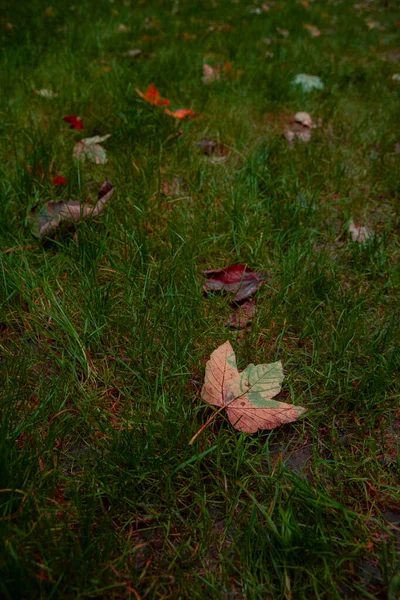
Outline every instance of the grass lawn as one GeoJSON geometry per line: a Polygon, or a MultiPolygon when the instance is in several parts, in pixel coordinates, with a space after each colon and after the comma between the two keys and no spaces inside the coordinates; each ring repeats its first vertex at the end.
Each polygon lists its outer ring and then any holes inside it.
{"type": "Polygon", "coordinates": [[[248,0],[88,0],[77,2],[34,0],[8,3],[1,16],[0,181],[0,402],[0,597],[9,600],[24,598],[223,599],[227,600],[400,599],[399,207],[400,189],[400,74],[399,8],[395,0],[254,1],[248,0]],[[200,398],[205,369],[210,353],[229,339],[240,367],[282,360],[286,375],[278,399],[308,409],[296,422],[250,435],[236,430],[221,412],[190,447],[189,442],[214,410],[200,398]],[[241,263],[267,275],[254,297],[256,312],[249,327],[230,328],[231,294],[203,294],[204,270],[241,263]],[[58,230],[50,239],[39,240],[30,233],[29,211],[51,200],[93,202],[104,180],[109,179],[116,190],[101,215],[58,230]],[[106,135],[107,164],[75,160],[72,148],[83,138],[106,135]],[[190,108],[197,116],[180,121],[138,95],[154,82],[171,111],[190,108]],[[296,128],[292,117],[300,110],[310,114],[316,127],[307,129],[308,142],[283,136],[296,128]],[[298,74],[318,76],[324,86],[307,92],[293,82],[298,74]],[[367,241],[353,241],[349,231],[351,221],[374,233],[367,241]],[[71,128],[63,116],[81,116],[84,130],[71,128]],[[208,85],[202,81],[204,62],[215,69],[208,85]],[[52,183],[59,174],[67,181],[63,186],[52,183]]]}

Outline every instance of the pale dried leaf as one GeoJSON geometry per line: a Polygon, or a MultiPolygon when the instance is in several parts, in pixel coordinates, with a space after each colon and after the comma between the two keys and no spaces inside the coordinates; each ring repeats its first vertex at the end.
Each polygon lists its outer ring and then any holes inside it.
{"type": "Polygon", "coordinates": [[[50,99],[56,98],[58,95],[58,94],[50,89],[46,89],[44,88],[42,89],[34,90],[34,93],[39,96],[50,99]]]}
{"type": "Polygon", "coordinates": [[[314,89],[322,90],[324,88],[324,84],[318,76],[314,76],[302,73],[297,75],[294,80],[293,83],[302,87],[303,91],[308,92],[312,91],[314,89]]]}
{"type": "Polygon", "coordinates": [[[270,364],[255,365],[251,364],[241,373],[237,370],[235,354],[229,340],[212,353],[206,367],[205,380],[202,390],[202,397],[206,402],[222,408],[226,408],[228,418],[234,427],[240,431],[248,433],[253,433],[260,429],[272,429],[282,424],[292,422],[305,412],[304,408],[272,400],[274,396],[280,392],[284,376],[281,361],[270,364]]]}
{"type": "Polygon", "coordinates": [[[290,146],[294,148],[294,142],[296,138],[297,138],[303,142],[309,142],[311,139],[311,135],[313,126],[313,122],[311,117],[309,113],[303,112],[299,112],[294,115],[291,123],[288,128],[284,131],[284,135],[289,142],[290,146]]]}
{"type": "Polygon", "coordinates": [[[311,115],[309,113],[300,111],[301,112],[297,112],[294,116],[294,120],[302,125],[311,129],[313,127],[313,123],[311,115]]]}
{"type": "Polygon", "coordinates": [[[111,137],[111,134],[107,134],[103,136],[94,136],[90,138],[85,138],[76,144],[73,149],[73,155],[76,160],[82,161],[89,160],[97,164],[106,164],[108,159],[107,160],[106,150],[99,144],[111,137]]]}
{"type": "Polygon", "coordinates": [[[129,49],[125,54],[127,57],[135,59],[140,57],[143,53],[143,51],[139,49],[129,49]]]}
{"type": "Polygon", "coordinates": [[[353,242],[364,243],[368,241],[373,238],[374,234],[372,230],[365,226],[356,226],[352,220],[349,225],[349,230],[353,242]]]}
{"type": "Polygon", "coordinates": [[[308,24],[304,24],[303,27],[307,30],[308,30],[312,37],[318,37],[322,34],[321,33],[317,27],[313,25],[308,24]]]}
{"type": "Polygon", "coordinates": [[[218,66],[215,68],[211,67],[209,64],[205,63],[203,65],[203,71],[202,82],[205,84],[210,84],[220,79],[220,67],[218,66]]]}

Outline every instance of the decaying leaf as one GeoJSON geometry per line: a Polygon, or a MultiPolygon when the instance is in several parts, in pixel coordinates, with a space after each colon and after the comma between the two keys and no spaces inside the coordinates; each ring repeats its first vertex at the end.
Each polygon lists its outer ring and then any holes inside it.
{"type": "Polygon", "coordinates": [[[303,27],[310,33],[312,37],[318,37],[322,34],[321,33],[317,27],[313,25],[308,24],[304,24],[303,27]]]}
{"type": "Polygon", "coordinates": [[[98,194],[98,202],[94,205],[82,204],[78,201],[73,201],[65,202],[61,201],[57,202],[50,201],[44,205],[39,209],[33,209],[29,215],[29,219],[31,224],[31,229],[34,236],[41,239],[51,236],[58,228],[62,222],[67,222],[71,223],[80,221],[90,217],[94,217],[101,213],[114,192],[114,188],[111,182],[106,180],[102,185],[98,194]]]}
{"type": "Polygon", "coordinates": [[[163,105],[165,106],[170,104],[169,100],[161,97],[160,93],[154,84],[151,84],[147,89],[144,94],[137,88],[136,91],[140,97],[149,103],[155,105],[159,106],[163,105]]]}
{"type": "Polygon", "coordinates": [[[249,365],[240,373],[237,368],[235,354],[229,340],[219,347],[212,353],[206,366],[205,379],[201,394],[204,401],[221,408],[225,408],[230,422],[237,430],[247,433],[254,433],[261,429],[272,429],[280,425],[294,421],[306,411],[303,407],[272,400],[281,390],[281,384],[284,378],[283,369],[281,361],[269,364],[249,365]]]}
{"type": "Polygon", "coordinates": [[[59,95],[58,94],[50,89],[48,89],[42,88],[44,89],[33,90],[36,95],[46,98],[51,99],[55,98],[59,95]]]}
{"type": "Polygon", "coordinates": [[[89,160],[97,164],[107,164],[107,159],[106,150],[99,144],[109,138],[112,134],[107,134],[103,136],[94,136],[90,138],[85,138],[76,144],[73,149],[73,155],[76,160],[82,161],[89,160]]]}
{"type": "Polygon", "coordinates": [[[262,283],[266,276],[262,272],[257,272],[242,264],[237,264],[214,270],[203,271],[208,280],[203,288],[205,292],[220,291],[227,291],[233,293],[232,303],[241,303],[254,295],[262,283]]]}
{"type": "Polygon", "coordinates": [[[303,91],[308,92],[312,91],[314,89],[322,90],[324,87],[322,80],[318,76],[314,76],[302,73],[295,76],[293,83],[302,87],[303,91]]]}
{"type": "Polygon", "coordinates": [[[140,49],[129,49],[125,54],[127,57],[135,59],[140,57],[143,53],[144,52],[140,49]]]}
{"type": "Polygon", "coordinates": [[[313,122],[311,117],[309,113],[303,112],[297,112],[294,116],[291,122],[284,132],[284,135],[289,142],[290,146],[294,148],[294,142],[296,138],[304,142],[309,142],[311,139],[311,134],[313,126],[313,122]]]}
{"type": "Polygon", "coordinates": [[[365,226],[356,226],[353,221],[350,221],[349,226],[349,230],[353,242],[364,243],[368,241],[374,237],[373,231],[369,228],[365,226]]]}
{"type": "Polygon", "coordinates": [[[230,316],[229,321],[226,322],[226,325],[236,329],[242,329],[250,324],[256,312],[256,306],[254,302],[250,300],[245,302],[241,305],[236,307],[236,309],[230,316]]]}
{"type": "Polygon", "coordinates": [[[190,109],[179,109],[175,111],[170,111],[169,109],[165,109],[165,113],[177,119],[181,119],[194,118],[196,115],[194,111],[190,109]]]}
{"type": "Polygon", "coordinates": [[[203,71],[202,82],[205,84],[210,84],[220,79],[220,69],[221,69],[220,65],[218,65],[214,68],[205,62],[203,65],[203,71]]]}
{"type": "Polygon", "coordinates": [[[225,145],[218,143],[214,141],[209,138],[205,137],[195,144],[206,155],[216,160],[220,161],[225,159],[229,154],[229,149],[225,145]]]}
{"type": "Polygon", "coordinates": [[[66,122],[70,124],[71,128],[79,130],[83,130],[84,128],[82,120],[79,116],[71,115],[67,116],[64,116],[63,119],[66,122]]]}
{"type": "Polygon", "coordinates": [[[367,26],[370,30],[377,29],[380,31],[384,31],[385,29],[385,28],[380,22],[367,19],[365,20],[367,26]]]}
{"type": "Polygon", "coordinates": [[[162,193],[167,196],[172,197],[187,196],[188,192],[186,181],[180,177],[176,177],[169,180],[163,180],[162,185],[162,193]]]}
{"type": "Polygon", "coordinates": [[[277,33],[282,37],[284,38],[288,38],[290,34],[288,30],[279,28],[276,28],[277,33]]]}

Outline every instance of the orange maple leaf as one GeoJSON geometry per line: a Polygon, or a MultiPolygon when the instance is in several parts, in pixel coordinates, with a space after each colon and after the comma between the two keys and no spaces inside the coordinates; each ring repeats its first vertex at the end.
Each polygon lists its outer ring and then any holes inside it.
{"type": "Polygon", "coordinates": [[[165,113],[177,119],[181,119],[192,118],[196,116],[196,115],[194,111],[190,109],[179,109],[173,112],[167,109],[165,109],[165,113]]]}
{"type": "Polygon", "coordinates": [[[154,84],[151,84],[147,89],[144,94],[137,88],[136,91],[139,95],[141,97],[148,102],[154,105],[169,105],[170,101],[161,97],[160,93],[154,84]]]}

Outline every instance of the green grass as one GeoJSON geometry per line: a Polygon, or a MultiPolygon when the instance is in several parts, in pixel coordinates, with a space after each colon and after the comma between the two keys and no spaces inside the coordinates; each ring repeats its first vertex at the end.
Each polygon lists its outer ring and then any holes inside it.
{"type": "Polygon", "coordinates": [[[399,387],[399,160],[399,85],[391,76],[400,72],[396,2],[367,2],[358,10],[352,2],[271,2],[269,12],[250,13],[258,5],[242,1],[64,2],[34,1],[8,4],[1,21],[0,177],[0,359],[1,383],[0,488],[0,595],[6,599],[31,598],[312,599],[400,598],[399,387]],[[280,399],[307,407],[307,413],[296,423],[250,436],[236,431],[222,415],[189,447],[188,442],[212,412],[199,398],[207,358],[227,338],[233,343],[239,367],[282,359],[286,374],[280,399]],[[249,330],[236,332],[225,327],[231,311],[227,295],[203,296],[203,270],[241,261],[270,275],[256,295],[258,312],[249,330]],[[115,184],[115,194],[103,215],[41,245],[31,237],[26,221],[32,206],[53,199],[93,199],[106,176],[115,184]],[[301,110],[322,121],[309,142],[291,149],[282,134],[282,119],[301,110]],[[107,166],[74,163],[71,148],[83,137],[109,133],[107,166]],[[198,118],[178,123],[137,96],[135,89],[145,90],[152,81],[175,108],[194,108],[198,118]],[[232,152],[225,162],[213,165],[195,146],[204,135],[226,144],[232,152]],[[208,87],[201,82],[203,60],[232,62],[232,71],[208,87]],[[191,196],[169,200],[159,192],[162,180],[183,176],[191,196]],[[298,72],[321,76],[325,90],[306,94],[291,83],[298,72]],[[374,228],[375,237],[369,244],[353,244],[347,230],[350,219],[374,228]],[[61,118],[69,113],[82,116],[85,131],[73,131],[61,118]],[[56,189],[50,182],[60,172],[69,180],[66,188],[56,189]],[[31,91],[52,88],[59,97],[46,100],[31,91]],[[136,47],[151,55],[133,60],[123,54],[136,47]],[[322,35],[313,39],[303,24],[317,25],[322,35]],[[384,29],[369,29],[366,21],[378,21],[384,29]],[[276,28],[290,31],[285,39],[276,28]]]}

